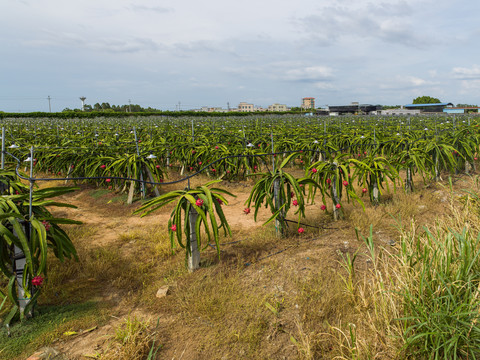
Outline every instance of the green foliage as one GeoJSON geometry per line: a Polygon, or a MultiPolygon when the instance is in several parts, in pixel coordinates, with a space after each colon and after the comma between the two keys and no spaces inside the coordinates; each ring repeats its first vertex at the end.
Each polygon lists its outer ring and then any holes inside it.
{"type": "MultiPolygon", "coordinates": [[[[330,197],[332,199],[334,207],[341,204],[343,198],[355,200],[363,207],[363,203],[356,194],[352,185],[354,179],[351,173],[351,169],[349,165],[349,155],[348,153],[336,155],[334,154],[329,156],[329,158],[315,162],[307,169],[306,176],[310,176],[318,184],[317,188],[320,189],[323,203],[326,204],[326,197],[330,197]]],[[[313,187],[311,192],[312,198],[316,191],[316,187],[313,187]]],[[[341,214],[341,208],[337,211],[341,214]]]]}
{"type": "Polygon", "coordinates": [[[434,98],[429,96],[421,96],[414,99],[413,100],[412,104],[426,104],[437,103],[441,103],[441,102],[438,98],[434,98]]]}
{"type": "Polygon", "coordinates": [[[32,201],[32,217],[29,216],[29,192],[27,187],[23,185],[13,172],[0,171],[0,182],[9,184],[0,198],[0,271],[9,279],[8,288],[8,296],[14,308],[7,318],[8,322],[17,314],[18,299],[16,291],[16,278],[12,266],[13,246],[17,247],[24,253],[26,263],[23,273],[22,285],[27,298],[31,298],[27,312],[33,306],[40,292],[39,286],[33,294],[32,279],[36,276],[46,276],[48,249],[53,250],[54,255],[62,261],[66,258],[77,258],[75,247],[68,236],[58,224],[80,224],[80,222],[62,218],[55,218],[46,208],[51,206],[60,207],[75,207],[71,205],[51,200],[51,198],[73,192],[76,188],[60,187],[47,188],[34,191],[32,201]]]}
{"type": "Polygon", "coordinates": [[[262,205],[269,209],[272,215],[265,224],[275,219],[280,221],[281,230],[282,234],[286,225],[284,221],[293,203],[293,197],[297,202],[298,209],[294,212],[298,215],[298,221],[305,216],[305,186],[317,187],[317,183],[309,177],[298,179],[283,170],[286,165],[298,155],[292,154],[285,158],[278,168],[274,171],[263,173],[253,174],[250,176],[259,176],[260,178],[256,183],[251,192],[245,204],[248,208],[253,203],[255,209],[254,216],[255,222],[257,218],[258,212],[262,205]],[[277,199],[275,199],[275,183],[278,182],[278,190],[277,199]]]}
{"type": "Polygon", "coordinates": [[[224,195],[235,196],[228,191],[218,188],[209,188],[214,184],[220,182],[220,180],[213,180],[201,186],[191,189],[172,191],[148,201],[134,212],[136,214],[141,213],[143,217],[155,211],[172,202],[176,202],[168,223],[169,232],[172,250],[175,248],[175,240],[186,252],[186,259],[191,253],[190,244],[191,240],[190,221],[189,223],[190,213],[194,211],[198,214],[195,225],[195,233],[199,249],[205,249],[212,240],[214,240],[217,248],[218,255],[220,255],[219,230],[223,229],[225,235],[231,235],[231,231],[222,209],[222,204],[229,205],[224,195]],[[202,244],[202,225],[207,238],[204,244],[202,244]],[[202,201],[201,205],[197,204],[198,199],[202,201]],[[220,223],[216,219],[217,215],[220,223]],[[185,235],[185,243],[183,238],[185,235]]]}
{"type": "Polygon", "coordinates": [[[381,194],[381,189],[385,187],[389,190],[389,180],[393,183],[395,189],[397,180],[399,176],[398,172],[395,168],[385,157],[377,156],[373,150],[363,160],[349,159],[350,163],[354,165],[355,170],[353,176],[361,186],[368,189],[369,196],[372,203],[377,203],[381,194]],[[376,199],[375,188],[378,189],[379,195],[376,199]]]}
{"type": "Polygon", "coordinates": [[[480,351],[480,328],[478,324],[480,304],[479,288],[480,268],[480,237],[465,229],[461,233],[440,230],[432,232],[425,228],[425,234],[418,238],[407,238],[403,240],[400,257],[405,267],[404,280],[406,287],[403,292],[405,311],[405,316],[402,320],[405,324],[406,351],[415,358],[446,359],[458,359],[477,358],[480,351]]]}

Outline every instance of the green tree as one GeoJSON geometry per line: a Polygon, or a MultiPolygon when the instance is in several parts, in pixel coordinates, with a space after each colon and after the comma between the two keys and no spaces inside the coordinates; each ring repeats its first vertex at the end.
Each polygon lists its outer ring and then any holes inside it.
{"type": "Polygon", "coordinates": [[[412,104],[426,104],[437,103],[441,103],[441,102],[438,98],[434,98],[429,96],[420,96],[422,97],[418,97],[413,100],[412,104]]]}
{"type": "Polygon", "coordinates": [[[477,107],[477,105],[465,104],[458,104],[455,106],[460,107],[477,107]]]}

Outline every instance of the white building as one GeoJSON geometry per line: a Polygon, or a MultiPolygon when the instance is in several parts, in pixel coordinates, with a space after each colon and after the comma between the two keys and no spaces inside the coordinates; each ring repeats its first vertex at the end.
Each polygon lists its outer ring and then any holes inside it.
{"type": "Polygon", "coordinates": [[[273,104],[268,106],[268,111],[273,111],[278,112],[287,111],[288,109],[286,105],[282,104],[275,103],[273,104]]]}
{"type": "Polygon", "coordinates": [[[240,102],[240,104],[238,106],[238,111],[243,112],[254,112],[254,106],[255,105],[244,102],[240,102]]]}

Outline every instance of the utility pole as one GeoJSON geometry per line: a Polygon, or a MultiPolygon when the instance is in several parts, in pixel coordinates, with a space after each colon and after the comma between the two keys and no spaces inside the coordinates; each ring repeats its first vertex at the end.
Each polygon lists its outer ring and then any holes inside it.
{"type": "Polygon", "coordinates": [[[131,109],[131,100],[130,99],[128,100],[129,104],[129,112],[131,113],[132,112],[131,109]]]}
{"type": "Polygon", "coordinates": [[[50,101],[51,99],[50,94],[47,98],[49,105],[49,112],[51,112],[51,102],[50,101]]]}
{"type": "Polygon", "coordinates": [[[181,103],[179,100],[178,105],[178,111],[181,111],[181,103]]]}
{"type": "Polygon", "coordinates": [[[230,110],[230,104],[231,103],[227,102],[227,108],[229,112],[230,110]]]}

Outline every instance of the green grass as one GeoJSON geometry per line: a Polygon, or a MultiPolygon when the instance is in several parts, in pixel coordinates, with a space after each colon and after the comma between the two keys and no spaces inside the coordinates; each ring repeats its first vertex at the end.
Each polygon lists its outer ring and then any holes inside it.
{"type": "Polygon", "coordinates": [[[95,199],[98,199],[103,196],[107,194],[111,193],[111,191],[106,189],[97,189],[99,190],[95,190],[91,191],[89,195],[95,199]]]}
{"type": "Polygon", "coordinates": [[[121,194],[123,195],[116,196],[110,199],[108,203],[119,203],[126,204],[127,202],[128,195],[126,194],[121,194]]]}
{"type": "Polygon", "coordinates": [[[7,329],[4,327],[0,328],[0,358],[5,359],[23,359],[27,355],[42,346],[48,345],[54,340],[62,337],[62,334],[67,331],[78,331],[87,329],[97,325],[102,325],[106,320],[102,309],[97,302],[85,302],[87,303],[74,304],[62,306],[38,306],[36,310],[36,316],[28,321],[14,323],[10,328],[11,336],[7,337],[7,329]]]}

